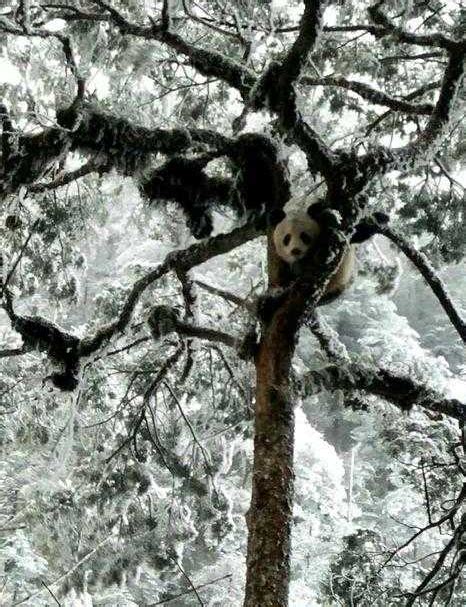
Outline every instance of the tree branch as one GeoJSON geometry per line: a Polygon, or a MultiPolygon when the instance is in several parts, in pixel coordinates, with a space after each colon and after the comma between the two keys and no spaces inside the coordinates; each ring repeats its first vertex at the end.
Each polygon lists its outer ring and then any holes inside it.
{"type": "Polygon", "coordinates": [[[304,381],[305,387],[312,392],[319,391],[323,388],[332,390],[341,389],[352,391],[359,390],[381,397],[403,410],[410,410],[414,404],[433,412],[443,414],[458,420],[464,420],[466,416],[466,404],[456,399],[447,399],[433,390],[417,382],[408,376],[400,376],[385,369],[372,369],[366,366],[354,363],[346,366],[338,365],[329,365],[321,370],[311,372],[304,381]]]}
{"type": "Polygon", "coordinates": [[[439,33],[435,33],[424,35],[418,35],[407,32],[393,24],[390,20],[380,9],[384,2],[380,1],[367,9],[370,17],[375,24],[382,27],[386,35],[391,35],[396,39],[402,42],[419,46],[432,46],[450,50],[455,43],[454,41],[439,33]]]}
{"type": "Polygon", "coordinates": [[[81,74],[75,59],[70,38],[60,33],[52,32],[31,27],[26,15],[26,11],[24,11],[24,18],[22,26],[17,26],[9,21],[4,17],[0,15],[0,31],[18,36],[32,37],[36,37],[44,39],[49,38],[58,40],[61,44],[67,65],[76,81],[77,87],[77,98],[82,99],[84,95],[86,81],[81,74]]]}
{"type": "MultiPolygon", "coordinates": [[[[36,348],[44,352],[53,360],[62,365],[62,371],[49,376],[59,389],[72,390],[77,386],[76,376],[81,358],[89,356],[107,342],[116,334],[124,331],[141,296],[146,289],[157,280],[171,271],[181,271],[186,272],[192,268],[205,262],[218,255],[224,254],[252,239],[261,235],[254,226],[248,224],[227,234],[221,234],[205,241],[191,245],[186,249],[170,253],[162,264],[136,282],[130,292],[119,316],[115,321],[97,330],[95,334],[81,339],[67,332],[51,321],[38,316],[21,316],[14,313],[12,298],[8,290],[4,291],[6,301],[4,307],[15,330],[21,334],[26,348],[36,348]]],[[[241,346],[241,341],[223,333],[208,329],[197,329],[186,324],[184,328],[186,335],[219,341],[233,347],[241,346]]]]}
{"type": "Polygon", "coordinates": [[[301,84],[313,86],[331,86],[343,88],[354,92],[372,104],[377,105],[382,105],[390,108],[395,111],[421,115],[430,115],[434,109],[434,105],[429,103],[419,104],[414,104],[404,99],[400,99],[393,97],[366,84],[361,82],[348,80],[342,77],[334,77],[314,78],[306,76],[300,80],[301,84]]]}
{"type": "Polygon", "coordinates": [[[121,33],[159,41],[166,44],[175,50],[188,57],[192,66],[205,76],[213,76],[221,79],[240,92],[243,97],[247,97],[256,79],[252,71],[233,60],[229,59],[226,55],[210,49],[203,49],[186,41],[178,35],[167,30],[163,21],[148,27],[138,25],[131,23],[119,12],[106,2],[102,0],[91,0],[109,14],[111,21],[120,29],[121,33]]]}
{"type": "Polygon", "coordinates": [[[233,336],[221,331],[207,327],[196,326],[189,322],[184,322],[179,319],[176,309],[163,305],[152,307],[148,320],[149,325],[155,341],[174,332],[181,336],[201,339],[217,343],[221,343],[232,348],[237,348],[241,345],[241,341],[233,336]]]}
{"type": "Polygon", "coordinates": [[[304,11],[300,22],[298,34],[292,46],[281,64],[281,74],[279,86],[283,89],[285,95],[288,95],[288,90],[298,78],[307,60],[309,54],[313,49],[316,43],[322,27],[323,1],[304,0],[304,11]]]}
{"type": "MultiPolygon", "coordinates": [[[[232,144],[232,140],[210,129],[178,129],[146,128],[119,117],[99,111],[91,105],[82,103],[57,111],[57,118],[60,128],[44,129],[41,133],[19,136],[15,151],[2,158],[4,168],[0,186],[0,194],[13,193],[22,185],[31,185],[32,191],[42,191],[64,185],[81,176],[94,168],[100,172],[108,171],[115,166],[128,175],[141,170],[141,166],[154,152],[171,155],[193,149],[211,148],[215,151],[226,149],[232,144]],[[36,180],[41,178],[50,165],[64,158],[68,151],[75,149],[95,155],[90,162],[73,173],[66,174],[49,183],[33,184],[36,180]]],[[[10,131],[3,122],[3,134],[10,131]]]]}
{"type": "Polygon", "coordinates": [[[447,134],[447,129],[464,75],[464,60],[466,53],[466,40],[453,44],[450,50],[448,62],[443,77],[438,100],[426,126],[415,141],[401,148],[393,150],[386,148],[377,148],[359,159],[356,164],[357,168],[356,172],[360,174],[359,180],[361,187],[377,174],[384,173],[390,170],[399,169],[406,169],[412,166],[423,156],[433,156],[439,144],[447,134]]]}
{"type": "MultiPolygon", "coordinates": [[[[428,83],[411,92],[411,93],[403,97],[403,101],[409,102],[441,86],[441,81],[433,81],[435,82],[428,83]]],[[[366,135],[369,135],[375,127],[379,125],[385,118],[391,114],[392,110],[389,109],[372,122],[366,129],[366,135]]]]}
{"type": "Polygon", "coordinates": [[[425,255],[418,251],[411,245],[400,235],[387,226],[378,226],[377,231],[393,242],[408,258],[416,267],[432,290],[464,343],[466,343],[466,323],[450,296],[445,285],[429,262],[425,255]]]}
{"type": "Polygon", "coordinates": [[[161,277],[171,271],[179,269],[187,271],[198,265],[204,263],[215,256],[225,254],[248,241],[261,235],[254,226],[248,224],[227,234],[221,234],[199,243],[195,243],[186,249],[170,253],[161,265],[138,280],[133,286],[117,319],[108,325],[97,330],[94,336],[83,339],[81,345],[80,352],[82,356],[86,356],[95,351],[113,337],[116,333],[124,331],[129,322],[141,295],[148,287],[161,277]]]}
{"type": "Polygon", "coordinates": [[[305,152],[310,170],[314,172],[320,172],[329,183],[335,176],[335,166],[337,158],[331,151],[315,130],[304,121],[298,109],[294,84],[300,74],[309,52],[314,48],[321,28],[323,2],[318,1],[304,0],[304,11],[300,24],[298,35],[294,43],[281,63],[273,61],[258,80],[254,89],[251,94],[251,105],[256,109],[267,107],[277,114],[281,131],[284,136],[293,140],[305,152]]]}

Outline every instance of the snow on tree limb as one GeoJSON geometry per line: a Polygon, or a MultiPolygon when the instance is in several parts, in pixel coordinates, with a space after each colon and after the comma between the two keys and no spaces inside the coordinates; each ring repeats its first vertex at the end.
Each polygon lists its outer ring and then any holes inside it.
{"type": "Polygon", "coordinates": [[[379,8],[384,4],[381,0],[376,3],[368,8],[369,15],[375,24],[382,27],[378,35],[391,35],[398,40],[405,43],[420,46],[430,46],[439,47],[450,51],[456,42],[440,33],[436,33],[421,35],[410,33],[395,25],[379,8]]]}
{"type": "Polygon", "coordinates": [[[434,109],[424,129],[414,142],[410,143],[404,147],[392,150],[388,148],[378,147],[359,159],[357,163],[361,173],[360,182],[365,183],[376,175],[384,173],[390,170],[401,169],[406,169],[422,162],[425,156],[432,157],[441,141],[447,136],[447,130],[455,105],[456,100],[463,81],[465,68],[464,61],[466,53],[466,40],[454,44],[449,51],[449,59],[443,77],[440,90],[440,94],[434,109]]]}
{"type": "Polygon", "coordinates": [[[381,397],[395,405],[403,410],[409,410],[416,405],[435,413],[439,413],[458,420],[466,420],[466,404],[456,399],[449,399],[424,385],[417,382],[409,376],[401,376],[386,369],[369,367],[355,363],[349,363],[345,366],[334,364],[327,366],[321,370],[311,372],[304,381],[305,388],[311,392],[318,391],[324,388],[330,390],[341,389],[351,391],[358,390],[381,397]]]}
{"type": "Polygon", "coordinates": [[[419,271],[435,295],[464,343],[466,343],[466,323],[457,307],[451,298],[445,285],[424,254],[418,251],[399,234],[387,226],[379,226],[377,231],[389,239],[403,252],[419,271]]]}

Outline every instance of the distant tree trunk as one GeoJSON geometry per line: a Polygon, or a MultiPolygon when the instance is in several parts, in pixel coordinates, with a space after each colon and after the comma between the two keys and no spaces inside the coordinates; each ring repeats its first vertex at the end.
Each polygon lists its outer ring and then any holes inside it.
{"type": "MultiPolygon", "coordinates": [[[[294,484],[293,457],[294,437],[294,416],[289,387],[291,363],[298,320],[298,314],[289,314],[289,310],[282,308],[277,311],[262,337],[256,362],[256,398],[254,456],[251,505],[247,517],[249,531],[247,557],[247,571],[244,607],[287,607],[290,571],[291,537],[294,484]]],[[[275,283],[276,264],[269,240],[269,281],[275,283]]]]}

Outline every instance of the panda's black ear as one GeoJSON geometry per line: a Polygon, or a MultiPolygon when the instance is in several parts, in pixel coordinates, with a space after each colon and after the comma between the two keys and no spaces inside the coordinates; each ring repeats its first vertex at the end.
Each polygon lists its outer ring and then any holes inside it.
{"type": "Polygon", "coordinates": [[[316,221],[318,221],[323,212],[326,208],[325,204],[323,200],[320,200],[310,205],[307,209],[307,213],[310,217],[316,221]]]}
{"type": "Polygon", "coordinates": [[[267,217],[269,225],[273,227],[277,225],[279,223],[286,217],[286,212],[282,209],[273,209],[268,213],[268,217],[267,217]]]}

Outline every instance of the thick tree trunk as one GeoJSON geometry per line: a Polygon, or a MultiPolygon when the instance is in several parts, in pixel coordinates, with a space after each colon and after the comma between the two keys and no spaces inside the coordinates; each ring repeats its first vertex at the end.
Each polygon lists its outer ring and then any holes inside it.
{"type": "MultiPolygon", "coordinates": [[[[291,362],[298,320],[298,315],[282,308],[276,312],[269,326],[265,329],[256,362],[257,383],[256,394],[254,457],[251,506],[247,516],[249,535],[248,540],[246,589],[244,607],[287,607],[289,586],[294,473],[293,468],[294,423],[293,404],[290,399],[289,386],[291,362]]],[[[273,282],[273,261],[269,258],[269,281],[273,282]]]]}

